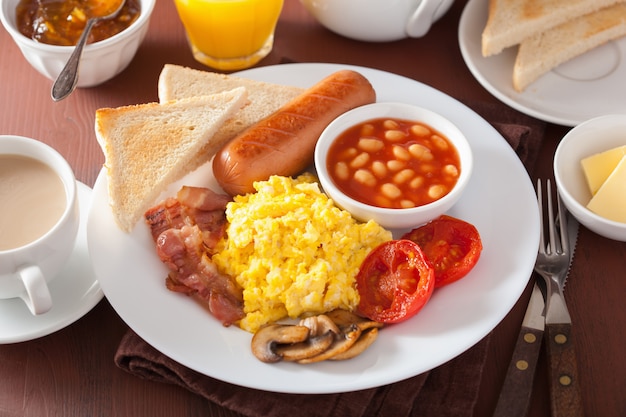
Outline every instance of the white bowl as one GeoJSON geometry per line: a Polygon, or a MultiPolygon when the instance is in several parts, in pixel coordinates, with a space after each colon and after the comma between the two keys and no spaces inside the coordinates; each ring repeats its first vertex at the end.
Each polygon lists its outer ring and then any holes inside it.
{"type": "Polygon", "coordinates": [[[420,37],[425,35],[433,24],[447,12],[455,0],[300,0],[305,7],[316,19],[321,25],[338,34],[356,40],[374,42],[388,42],[410,37],[420,37]]]}
{"type": "Polygon", "coordinates": [[[473,157],[471,148],[463,133],[451,122],[442,116],[427,109],[403,103],[381,102],[362,106],[347,112],[337,118],[324,130],[317,143],[314,158],[316,171],[322,188],[337,205],[348,211],[357,219],[363,221],[373,220],[385,228],[394,229],[408,229],[422,225],[448,211],[460,198],[469,181],[473,166],[473,157]],[[459,155],[461,171],[457,182],[452,190],[441,198],[431,203],[417,207],[400,209],[378,207],[360,202],[348,196],[338,189],[332,180],[328,172],[326,163],[328,150],[337,137],[347,129],[355,125],[368,120],[387,117],[422,122],[445,136],[455,147],[459,155]]]}
{"type": "MultiPolygon", "coordinates": [[[[150,18],[156,0],[141,0],[141,11],[139,16],[133,24],[123,31],[107,39],[85,46],[80,64],[77,87],[88,87],[100,84],[116,76],[129,65],[147,32],[150,18]]],[[[62,46],[40,43],[23,35],[18,29],[16,23],[16,7],[20,0],[2,0],[0,10],[0,18],[4,26],[18,46],[26,60],[40,73],[51,80],[55,80],[69,58],[74,48],[73,46],[62,46]]]]}
{"type": "Polygon", "coordinates": [[[592,231],[602,236],[619,241],[626,241],[626,224],[606,219],[589,210],[586,206],[591,197],[581,164],[581,160],[591,155],[605,151],[621,145],[626,145],[626,114],[616,114],[597,117],[582,123],[570,130],[563,138],[557,148],[554,159],[554,174],[557,187],[562,200],[566,207],[579,222],[592,231]]]}

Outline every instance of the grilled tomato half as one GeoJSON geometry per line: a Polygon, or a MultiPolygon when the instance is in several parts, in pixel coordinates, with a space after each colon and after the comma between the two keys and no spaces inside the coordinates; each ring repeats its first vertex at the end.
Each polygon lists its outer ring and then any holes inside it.
{"type": "Polygon", "coordinates": [[[408,240],[393,240],[381,244],[372,250],[363,261],[356,278],[360,299],[358,310],[360,314],[372,320],[385,323],[395,323],[403,321],[413,316],[424,306],[431,296],[435,286],[435,270],[425,256],[421,248],[415,242],[408,240]]]}
{"type": "Polygon", "coordinates": [[[482,250],[482,242],[478,231],[475,226],[463,220],[446,215],[442,215],[428,223],[409,232],[402,237],[418,244],[422,249],[435,270],[435,287],[439,288],[465,277],[478,261],[482,250]]]}

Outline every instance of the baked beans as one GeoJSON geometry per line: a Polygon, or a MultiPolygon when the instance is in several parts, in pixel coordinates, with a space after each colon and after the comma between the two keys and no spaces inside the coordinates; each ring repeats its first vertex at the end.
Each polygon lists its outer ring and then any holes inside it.
{"type": "Polygon", "coordinates": [[[389,208],[407,208],[421,206],[441,198],[453,188],[457,181],[461,170],[458,152],[451,142],[442,134],[424,123],[392,118],[382,118],[371,120],[352,127],[341,134],[330,147],[327,159],[327,167],[331,177],[336,186],[349,196],[366,204],[389,208]]]}

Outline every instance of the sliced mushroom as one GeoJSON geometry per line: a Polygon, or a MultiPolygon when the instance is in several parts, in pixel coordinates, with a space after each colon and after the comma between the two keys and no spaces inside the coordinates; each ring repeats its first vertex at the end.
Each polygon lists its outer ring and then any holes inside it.
{"type": "Polygon", "coordinates": [[[320,315],[307,317],[301,320],[299,324],[301,326],[305,326],[309,328],[311,336],[319,336],[329,331],[331,331],[336,334],[340,334],[340,331],[337,324],[326,315],[322,314],[320,315]]]}
{"type": "Polygon", "coordinates": [[[316,363],[327,359],[336,360],[343,360],[357,356],[370,346],[377,337],[378,329],[384,324],[359,317],[355,314],[345,310],[335,310],[330,313],[303,318],[298,325],[274,324],[265,326],[255,333],[252,339],[252,349],[255,356],[263,362],[272,363],[283,360],[301,363],[316,363]]]}
{"type": "Polygon", "coordinates": [[[373,327],[368,330],[362,332],[358,340],[346,351],[333,356],[328,359],[331,360],[343,360],[350,359],[357,356],[367,349],[376,339],[378,335],[378,327],[373,327]]]}
{"type": "Polygon", "coordinates": [[[363,331],[372,328],[383,328],[383,323],[378,322],[365,318],[359,316],[352,312],[346,310],[340,309],[336,309],[332,311],[325,314],[335,323],[339,326],[347,326],[351,324],[356,324],[363,331]]]}
{"type": "Polygon", "coordinates": [[[318,355],[328,349],[335,337],[335,333],[329,329],[327,332],[321,335],[310,337],[306,341],[288,345],[279,345],[276,349],[276,353],[281,356],[284,361],[297,361],[318,355]]]}
{"type": "Polygon", "coordinates": [[[284,345],[290,345],[300,343],[306,341],[309,336],[310,329],[308,327],[295,325],[273,324],[261,328],[253,336],[251,343],[253,354],[260,360],[267,363],[272,363],[277,362],[283,359],[283,355],[279,351],[278,347],[284,345]]]}
{"type": "Polygon", "coordinates": [[[326,313],[329,318],[339,326],[351,324],[356,323],[361,320],[366,320],[359,316],[347,310],[341,309],[336,309],[326,313]]]}
{"type": "Polygon", "coordinates": [[[293,345],[279,346],[276,351],[282,355],[284,360],[289,361],[299,361],[316,356],[326,351],[333,343],[336,335],[340,333],[339,328],[331,319],[324,315],[317,315],[304,318],[300,321],[299,326],[303,326],[309,328],[309,338],[305,341],[293,345]]]}
{"type": "Polygon", "coordinates": [[[303,364],[319,362],[324,360],[329,359],[350,349],[359,339],[361,331],[357,325],[353,324],[345,328],[340,333],[335,335],[333,342],[327,349],[318,355],[300,360],[297,362],[303,364]]]}
{"type": "Polygon", "coordinates": [[[384,325],[383,323],[369,320],[365,320],[358,323],[357,322],[357,326],[363,331],[367,331],[366,330],[375,328],[379,329],[383,327],[384,325]]]}

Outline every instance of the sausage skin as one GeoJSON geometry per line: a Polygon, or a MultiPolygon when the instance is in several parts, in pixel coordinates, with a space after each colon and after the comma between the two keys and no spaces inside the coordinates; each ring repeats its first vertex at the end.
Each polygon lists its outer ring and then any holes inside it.
{"type": "Polygon", "coordinates": [[[237,136],[215,155],[213,162],[213,175],[224,191],[231,195],[241,195],[254,192],[253,182],[267,180],[271,175],[292,176],[299,174],[312,163],[315,146],[319,137],[328,124],[344,112],[359,106],[375,102],[376,94],[369,81],[359,73],[351,70],[341,70],[330,75],[308,89],[275,112],[251,126],[237,136]]]}

